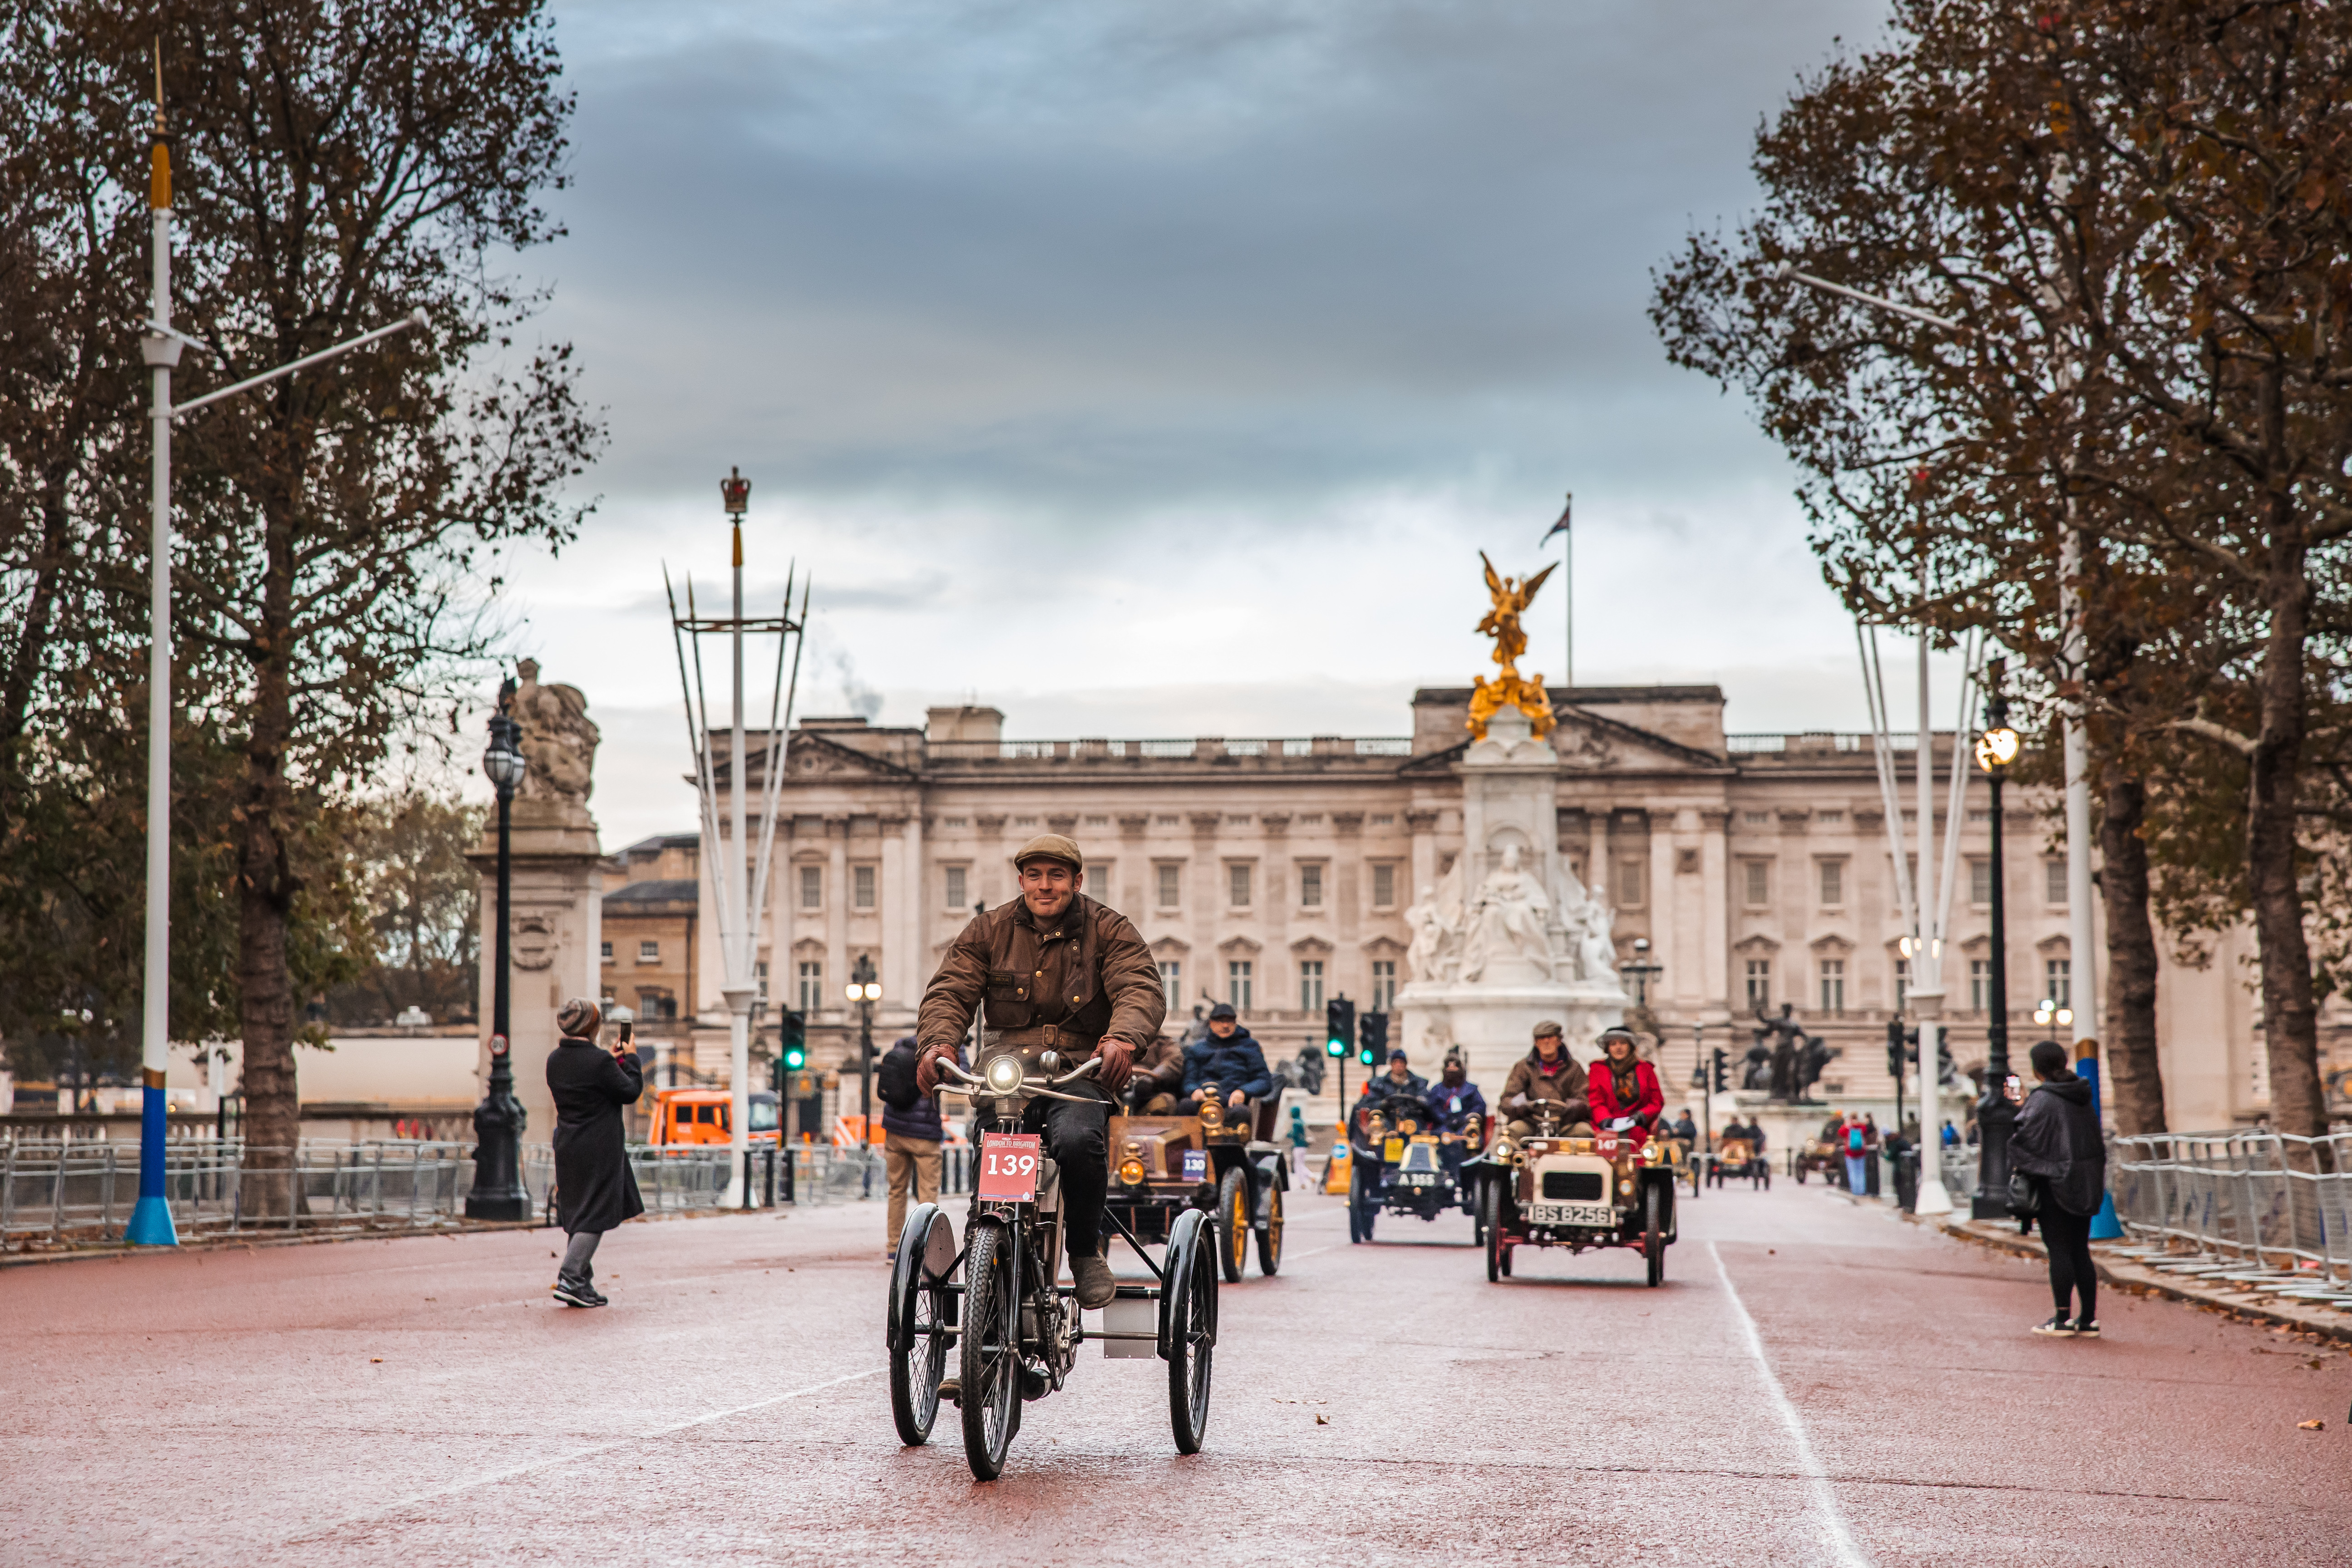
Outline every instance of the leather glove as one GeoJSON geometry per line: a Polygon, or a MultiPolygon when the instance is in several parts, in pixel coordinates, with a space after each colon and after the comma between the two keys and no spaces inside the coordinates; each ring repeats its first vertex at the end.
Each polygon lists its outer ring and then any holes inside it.
{"type": "Polygon", "coordinates": [[[935,1093],[940,1081],[940,1061],[943,1054],[935,1047],[924,1051],[919,1058],[916,1068],[916,1085],[920,1094],[927,1096],[935,1093]]]}
{"type": "Polygon", "coordinates": [[[1515,1108],[1524,1108],[1529,1104],[1528,1097],[1523,1093],[1511,1096],[1505,1103],[1507,1107],[1515,1108]]]}
{"type": "Polygon", "coordinates": [[[1137,1048],[1132,1043],[1121,1040],[1107,1039],[1101,1043],[1097,1053],[1103,1065],[1097,1076],[1097,1082],[1108,1092],[1116,1096],[1125,1085],[1129,1078],[1137,1048]]]}

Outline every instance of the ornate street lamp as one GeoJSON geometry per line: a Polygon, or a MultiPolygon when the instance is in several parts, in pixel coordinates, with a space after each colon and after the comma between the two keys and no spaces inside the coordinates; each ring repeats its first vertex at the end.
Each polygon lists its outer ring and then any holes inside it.
{"type": "Polygon", "coordinates": [[[1633,943],[1633,959],[1619,965],[1621,973],[1633,982],[1635,988],[1636,999],[1632,1023],[1635,1028],[1654,1036],[1661,1034],[1657,1024],[1647,1005],[1647,987],[1652,979],[1663,973],[1663,966],[1652,962],[1650,956],[1650,942],[1645,938],[1635,938],[1633,943]]]}
{"type": "Polygon", "coordinates": [[[2021,752],[2021,737],[2007,722],[2008,706],[2001,688],[2002,662],[1995,659],[1988,666],[1986,726],[1973,746],[1977,763],[1988,775],[1990,796],[1990,900],[1991,930],[1988,984],[1988,1067],[1977,1113],[1979,1131],[1979,1182],[1971,1204],[1971,1216],[1978,1219],[2008,1219],[2009,1141],[2016,1112],[2003,1090],[2009,1072],[2001,784],[2021,752]]]}
{"type": "MultiPolygon", "coordinates": [[[[861,1161],[871,1147],[872,1079],[875,1058],[872,1030],[873,1006],[881,998],[882,989],[869,954],[861,953],[853,967],[850,981],[845,989],[846,998],[858,1006],[860,1013],[859,1059],[861,1086],[861,1135],[866,1146],[861,1152],[861,1161]]],[[[865,1180],[870,1191],[871,1169],[866,1169],[865,1180]]]]}
{"type": "MultiPolygon", "coordinates": [[[[510,890],[510,804],[528,767],[519,745],[520,725],[502,710],[488,720],[490,739],[482,765],[497,794],[498,839],[490,1076],[485,1097],[473,1113],[477,1137],[475,1182],[466,1202],[468,1218],[519,1221],[529,1218],[531,1200],[520,1174],[520,1141],[528,1115],[514,1095],[510,1055],[509,976],[510,890]]],[[[501,688],[501,707],[516,689],[510,679],[501,688]]]]}

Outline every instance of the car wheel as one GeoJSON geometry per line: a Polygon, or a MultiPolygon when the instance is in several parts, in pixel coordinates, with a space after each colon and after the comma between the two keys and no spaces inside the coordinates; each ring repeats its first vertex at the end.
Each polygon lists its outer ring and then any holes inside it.
{"type": "Polygon", "coordinates": [[[1247,1257],[1250,1227],[1250,1208],[1247,1179],[1240,1168],[1229,1168],[1220,1180],[1217,1206],[1218,1264],[1226,1283],[1236,1283],[1243,1278],[1247,1257]]]}
{"type": "Polygon", "coordinates": [[[1281,1257],[1283,1227],[1283,1190],[1277,1183],[1269,1186],[1266,1227],[1257,1237],[1257,1256],[1262,1275],[1271,1277],[1278,1271],[1281,1257]]]}
{"type": "Polygon", "coordinates": [[[1664,1198],[1660,1187],[1654,1183],[1646,1185],[1643,1195],[1643,1248],[1648,1286],[1654,1288],[1663,1283],[1665,1244],[1663,1221],[1664,1198]]]}
{"type": "Polygon", "coordinates": [[[1501,1214],[1501,1184],[1499,1180],[1489,1180],[1482,1185],[1479,1223],[1486,1255],[1487,1278],[1490,1283],[1496,1282],[1508,1272],[1508,1250],[1504,1233],[1503,1217],[1501,1214]]]}

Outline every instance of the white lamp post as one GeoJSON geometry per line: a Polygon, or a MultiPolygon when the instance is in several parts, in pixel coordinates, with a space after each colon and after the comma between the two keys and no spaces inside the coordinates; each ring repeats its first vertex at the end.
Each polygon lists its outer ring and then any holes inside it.
{"type": "Polygon", "coordinates": [[[169,1018],[168,1015],[171,658],[171,509],[170,437],[173,419],[389,336],[428,324],[421,308],[401,321],[174,406],[171,398],[171,376],[185,346],[204,347],[171,324],[171,173],[163,114],[160,50],[157,56],[157,108],[151,140],[152,310],[142,342],[142,358],[152,371],[152,480],[150,723],[142,1027],[142,1112],[139,1194],[126,1233],[126,1241],[150,1245],[176,1245],[176,1231],[166,1199],[164,1177],[169,1018]]]}

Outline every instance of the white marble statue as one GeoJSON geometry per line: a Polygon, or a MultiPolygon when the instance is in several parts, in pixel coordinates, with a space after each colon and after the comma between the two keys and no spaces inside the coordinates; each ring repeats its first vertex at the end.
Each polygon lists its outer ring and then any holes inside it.
{"type": "Polygon", "coordinates": [[[1405,920],[1410,935],[1407,960],[1410,977],[1419,981],[1440,982],[1452,980],[1459,966],[1461,933],[1457,923],[1448,919],[1433,886],[1423,885],[1418,900],[1406,911],[1405,920]]]}
{"type": "Polygon", "coordinates": [[[1612,933],[1613,913],[1598,897],[1588,897],[1575,912],[1574,921],[1578,977],[1585,981],[1614,984],[1619,980],[1612,933]]]}
{"type": "Polygon", "coordinates": [[[1537,967],[1547,979],[1550,976],[1555,957],[1549,932],[1553,905],[1539,879],[1522,869],[1518,846],[1510,843],[1504,847],[1500,862],[1484,881],[1469,911],[1460,976],[1465,981],[1476,982],[1503,961],[1517,959],[1537,967]]]}

